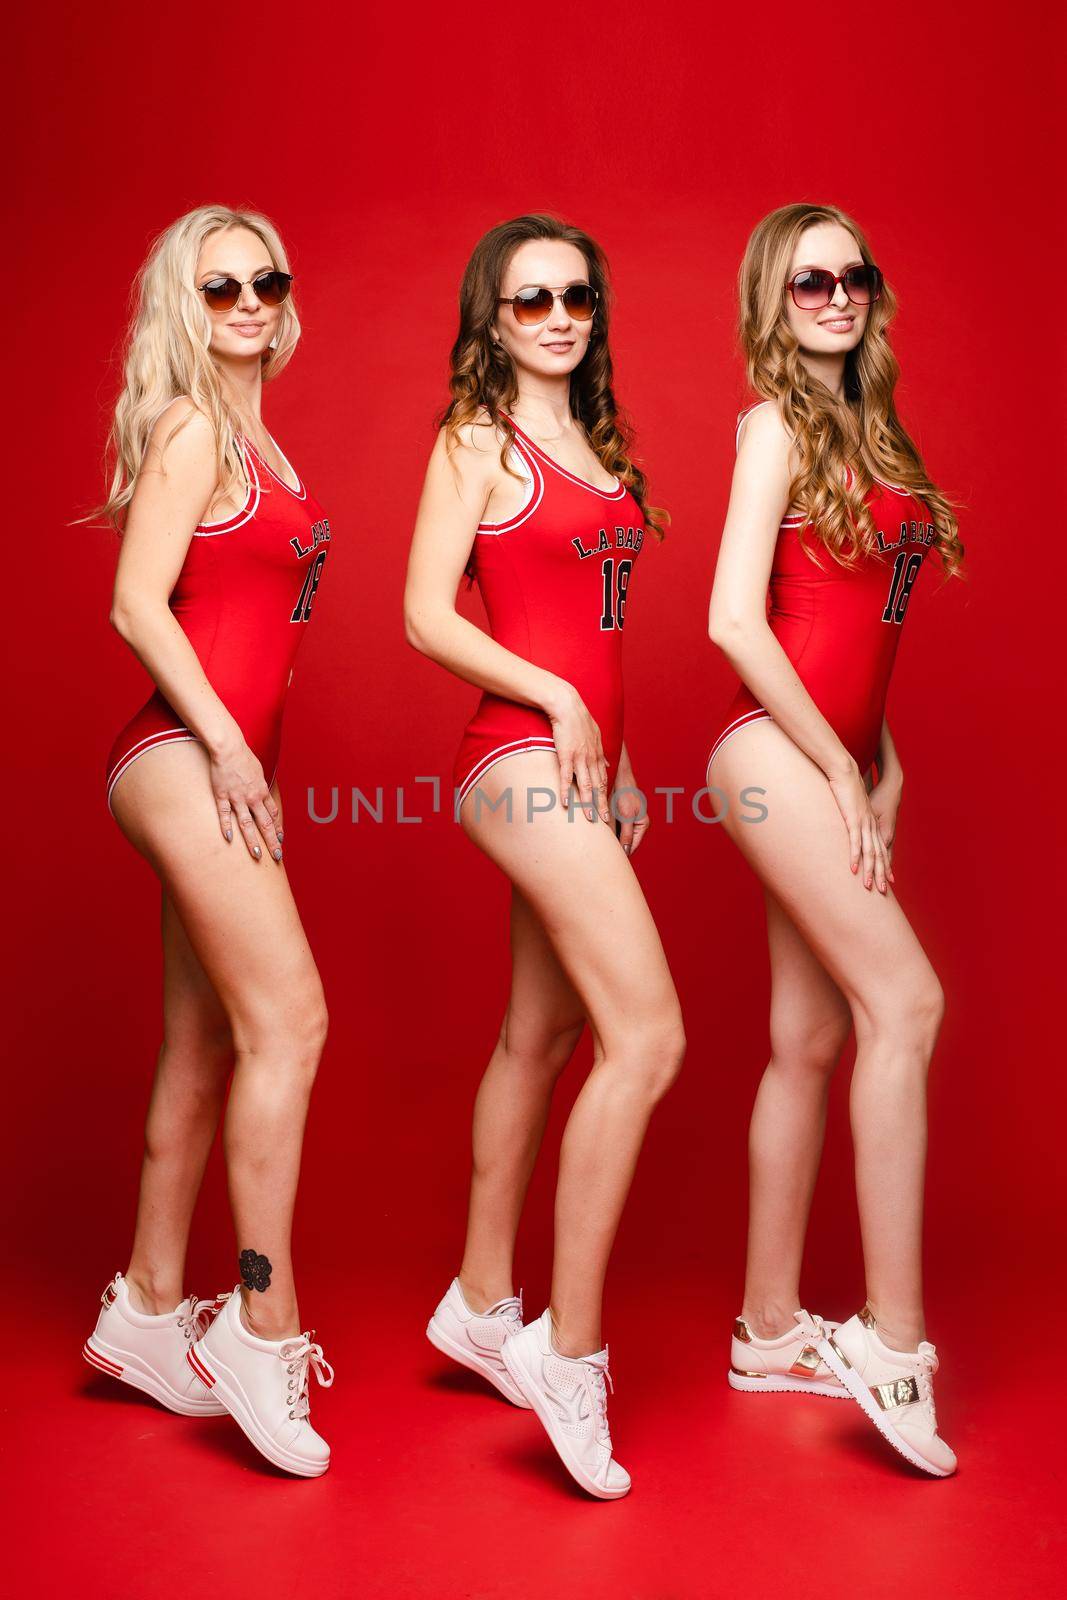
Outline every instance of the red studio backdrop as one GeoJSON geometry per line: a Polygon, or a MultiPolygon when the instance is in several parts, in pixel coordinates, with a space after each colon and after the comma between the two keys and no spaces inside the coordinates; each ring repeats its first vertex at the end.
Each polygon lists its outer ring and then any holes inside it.
{"type": "MultiPolygon", "coordinates": [[[[19,155],[8,184],[19,274],[8,295],[15,428],[8,527],[17,602],[7,608],[10,995],[7,1002],[8,1380],[4,1387],[6,1567],[30,1593],[162,1595],[201,1577],[238,1594],[683,1597],[783,1593],[1050,1595],[1062,1528],[1053,1404],[1063,1256],[1054,1249],[1063,1133],[1057,751],[1063,639],[1056,622],[1057,456],[1063,347],[1056,264],[1064,243],[1048,165],[1059,41],[1050,9],[899,5],[888,9],[651,7],[237,8],[211,15],[123,4],[25,16],[10,92],[19,155]],[[745,387],[734,335],[736,270],[749,229],[767,209],[797,198],[830,199],[858,217],[899,294],[900,406],[937,480],[958,500],[971,577],[946,585],[933,565],[914,594],[889,706],[908,781],[895,858],[898,892],[942,980],[949,1005],[931,1082],[927,1262],[929,1327],[944,1359],[938,1409],[962,1467],[951,1482],[917,1481],[850,1407],[751,1408],[724,1385],[728,1332],[742,1290],[746,1120],[767,1051],[768,979],[760,892],[729,842],[688,808],[733,675],[706,638],[706,609],[745,387]],[[426,1318],[457,1265],[465,1213],[471,1102],[508,993],[507,886],[415,777],[443,777],[477,693],[407,647],[400,614],[407,545],[445,383],[462,266],[486,227],[531,208],[559,211],[602,241],[614,270],[617,385],[670,533],[642,559],[627,613],[627,739],[642,787],[685,786],[671,825],[660,798],[635,865],[660,928],[688,1022],[688,1062],[653,1122],[618,1240],[605,1314],[617,1387],[612,1428],[636,1490],[607,1508],[572,1492],[545,1440],[527,1420],[448,1373],[422,1336],[426,1318]],[[331,1008],[331,1029],[308,1124],[295,1242],[302,1302],[339,1374],[315,1404],[335,1462],[319,1483],[285,1481],[254,1458],[235,1429],[183,1420],[109,1389],[77,1359],[101,1286],[127,1259],[147,1095],[160,1037],[159,886],[106,811],[102,764],[115,731],[147,694],[146,675],[107,624],[116,538],[71,522],[95,502],[130,283],[155,232],[193,204],[250,203],[275,219],[292,252],[306,337],[264,408],[270,427],[330,513],[333,549],[289,697],[282,767],[288,869],[331,1008]],[[351,788],[383,792],[385,820],[347,820],[351,788]],[[321,808],[338,787],[339,820],[312,822],[307,791],[321,808]]],[[[808,1303],[847,1316],[863,1293],[847,1117],[847,1061],[839,1075],[805,1271],[808,1303]]],[[[561,1088],[519,1245],[528,1308],[547,1295],[556,1141],[590,1054],[587,1040],[561,1088]]],[[[232,1283],[234,1247],[216,1150],[195,1224],[187,1285],[204,1295],[232,1283]]]]}

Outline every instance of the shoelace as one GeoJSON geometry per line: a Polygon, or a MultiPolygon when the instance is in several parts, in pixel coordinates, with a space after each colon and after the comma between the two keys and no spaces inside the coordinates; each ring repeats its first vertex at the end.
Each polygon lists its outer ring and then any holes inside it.
{"type": "Polygon", "coordinates": [[[184,1328],[188,1337],[195,1341],[201,1338],[225,1304],[231,1297],[232,1291],[227,1291],[217,1296],[212,1300],[198,1300],[196,1296],[190,1296],[190,1310],[186,1316],[179,1319],[179,1325],[184,1328]]]}
{"type": "Polygon", "coordinates": [[[320,1386],[329,1388],[333,1384],[335,1376],[334,1369],[325,1359],[321,1345],[313,1341],[312,1334],[304,1333],[299,1338],[286,1341],[279,1351],[279,1358],[286,1362],[289,1379],[287,1386],[290,1407],[289,1420],[307,1418],[310,1408],[309,1385],[309,1372],[313,1371],[320,1386]]]}
{"type": "Polygon", "coordinates": [[[523,1317],[522,1289],[517,1296],[503,1298],[489,1307],[481,1316],[486,1318],[498,1315],[504,1318],[515,1333],[521,1329],[523,1317]]]}
{"type": "Polygon", "coordinates": [[[929,1409],[930,1416],[936,1430],[936,1415],[933,1392],[932,1379],[940,1366],[935,1346],[927,1341],[921,1341],[918,1347],[916,1376],[920,1395],[920,1403],[929,1409]]]}
{"type": "Polygon", "coordinates": [[[615,1393],[608,1362],[608,1351],[606,1346],[602,1357],[598,1355],[581,1358],[590,1373],[596,1412],[595,1424],[597,1437],[611,1449],[610,1429],[607,1418],[607,1388],[615,1393]]]}
{"type": "Polygon", "coordinates": [[[825,1337],[826,1331],[826,1325],[821,1317],[811,1314],[804,1310],[798,1310],[793,1314],[801,1329],[809,1339],[816,1340],[825,1337]]]}

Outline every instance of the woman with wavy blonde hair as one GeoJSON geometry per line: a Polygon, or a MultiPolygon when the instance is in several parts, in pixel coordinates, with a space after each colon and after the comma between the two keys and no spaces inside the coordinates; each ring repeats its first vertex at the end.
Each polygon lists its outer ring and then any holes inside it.
{"type": "Polygon", "coordinates": [[[528,215],[500,225],[481,238],[464,273],[448,406],[431,455],[411,549],[405,601],[406,632],[413,646],[484,692],[461,742],[454,769],[456,812],[466,834],[510,879],[511,989],[500,1032],[476,1098],[467,1238],[460,1270],[429,1321],[428,1337],[444,1354],[480,1374],[516,1405],[533,1409],[573,1478],[596,1499],[615,1499],[629,1491],[630,1477],[613,1456],[607,1413],[608,1354],[601,1335],[601,1301],[608,1258],[651,1111],[678,1071],[685,1048],[680,1009],[659,937],[629,858],[647,828],[623,734],[621,642],[631,575],[648,531],[660,532],[614,398],[608,337],[609,289],[604,254],[587,234],[548,215],[528,215]],[[588,1022],[595,1061],[566,1124],[556,1194],[554,1267],[548,1308],[524,1329],[511,1274],[517,1228],[556,1083],[588,1022]],[[489,635],[456,611],[456,590],[465,571],[478,580],[489,616],[489,635]]]}
{"type": "Polygon", "coordinates": [[[927,555],[935,551],[946,574],[960,573],[963,554],[950,504],[932,482],[893,405],[898,369],[886,336],[895,301],[857,224],[835,207],[795,203],[764,217],[749,240],[740,272],[741,336],[751,386],[763,399],[740,416],[736,467],[710,604],[709,632],[743,680],[708,759],[708,781],[721,802],[720,819],[764,885],[772,974],[771,1055],[757,1094],[750,1130],[750,1216],[744,1300],[734,1331],[729,1382],[742,1393],[804,1392],[856,1400],[888,1441],[914,1465],[937,1477],[954,1472],[957,1458],[937,1433],[932,1383],[938,1356],[925,1336],[921,1273],[921,1233],[926,1134],[926,1076],[944,1008],[939,982],[895,894],[891,859],[904,778],[885,712],[891,670],[911,591],[927,555]],[[803,1244],[822,1149],[829,1080],[852,1029],[857,1037],[850,1110],[866,1279],[865,1308],[839,1327],[803,1310],[800,1289],[803,1244]]]}
{"type": "Polygon", "coordinates": [[[316,1477],[329,1466],[329,1447],[309,1423],[309,1376],[333,1381],[320,1347],[301,1331],[290,1251],[291,1226],[306,1111],[328,1024],[322,988],[284,868],[282,806],[276,778],[286,691],[329,547],[330,522],[262,424],[262,386],[288,363],[300,334],[285,251],[271,222],[252,212],[208,205],[181,217],[158,237],[141,272],[111,435],[115,469],[103,513],[122,536],[110,620],[156,683],[154,693],[115,738],[106,764],[108,805],[123,832],[160,879],[164,1006],[163,1037],[148,1116],[137,1219],[129,1265],[104,1290],[97,1326],[83,1348],[86,1361],[184,1415],[231,1414],[264,1457],[293,1474],[316,1477]],[[192,1214],[229,1085],[224,1141],[241,1281],[235,1291],[201,1303],[183,1292],[185,1257],[192,1214]]]}

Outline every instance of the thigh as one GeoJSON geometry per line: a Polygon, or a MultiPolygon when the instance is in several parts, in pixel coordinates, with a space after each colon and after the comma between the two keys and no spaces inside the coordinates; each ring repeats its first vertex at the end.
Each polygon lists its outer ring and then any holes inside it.
{"type": "Polygon", "coordinates": [[[510,935],[512,962],[511,986],[502,1036],[507,1047],[514,1052],[542,1055],[551,1044],[562,1036],[573,1033],[575,1044],[586,1021],[585,1008],[531,902],[513,885],[511,894],[510,935]]]}
{"type": "Polygon", "coordinates": [[[752,723],[721,748],[712,765],[710,781],[724,792],[727,802],[723,826],[801,933],[808,947],[847,998],[855,1019],[891,1015],[903,990],[926,986],[933,977],[932,968],[892,889],[885,896],[864,887],[861,875],[850,872],[846,829],[824,773],[772,721],[752,723]],[[756,822],[742,820],[753,808],[741,804],[741,790],[756,788],[767,816],[756,822]]]}
{"type": "Polygon", "coordinates": [[[814,952],[790,915],[769,888],[765,886],[764,892],[771,973],[771,1024],[772,1046],[785,1045],[792,1042],[804,1045],[820,1041],[837,1042],[842,1048],[851,1026],[851,1013],[847,999],[814,952]]]}
{"type": "Polygon", "coordinates": [[[539,791],[534,803],[546,805],[545,791],[554,796],[558,782],[558,763],[551,752],[531,751],[497,764],[479,783],[491,802],[508,789],[512,795],[511,814],[484,806],[477,816],[473,793],[465,800],[460,816],[467,834],[504,872],[533,909],[580,1001],[601,1049],[608,1049],[641,1028],[681,1023],[679,1004],[660,939],[634,870],[611,827],[598,820],[590,823],[580,808],[567,810],[556,800],[550,809],[528,815],[527,798],[531,790],[539,791]]]}
{"type": "Polygon", "coordinates": [[[186,741],[152,749],[131,766],[113,795],[114,813],[121,828],[157,874],[188,939],[189,945],[225,1010],[237,1049],[247,1048],[269,1018],[301,1022],[301,1009],[318,1010],[322,1005],[321,985],[283,864],[266,855],[254,860],[239,837],[227,844],[220,831],[210,786],[208,753],[198,742],[186,741]]]}
{"type": "Polygon", "coordinates": [[[164,886],[161,896],[161,928],[163,955],[163,1003],[165,1040],[172,1048],[189,1044],[197,1054],[205,1046],[215,1046],[219,1049],[232,1049],[232,1034],[226,1009],[192,945],[172,900],[164,886]]]}

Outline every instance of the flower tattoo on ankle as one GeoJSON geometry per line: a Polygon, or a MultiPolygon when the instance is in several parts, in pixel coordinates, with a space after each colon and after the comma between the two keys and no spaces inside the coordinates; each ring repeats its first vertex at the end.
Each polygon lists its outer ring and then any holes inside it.
{"type": "Polygon", "coordinates": [[[270,1286],[272,1267],[268,1258],[252,1249],[245,1249],[240,1253],[239,1266],[242,1283],[247,1289],[262,1292],[270,1286]]]}

